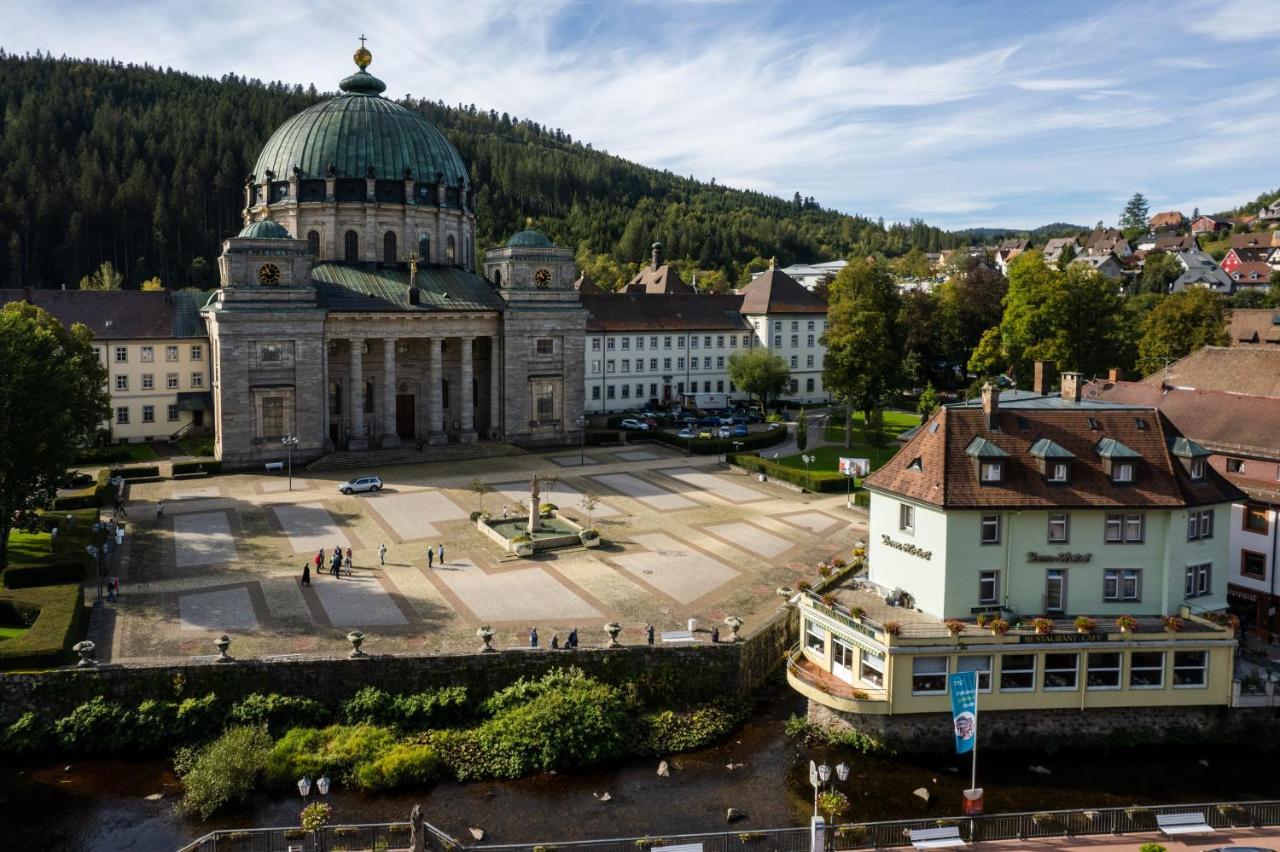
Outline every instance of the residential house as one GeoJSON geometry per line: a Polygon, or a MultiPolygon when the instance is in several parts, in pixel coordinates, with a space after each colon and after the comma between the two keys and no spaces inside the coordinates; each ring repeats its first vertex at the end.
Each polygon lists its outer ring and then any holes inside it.
{"type": "Polygon", "coordinates": [[[1191,224],[1191,233],[1197,236],[1204,233],[1213,234],[1222,231],[1229,231],[1232,226],[1231,222],[1228,218],[1207,215],[1201,215],[1193,220],[1191,224]]]}
{"type": "MultiPolygon", "coordinates": [[[[831,261],[809,264],[796,264],[784,267],[782,271],[808,289],[813,290],[823,280],[834,276],[848,264],[847,260],[840,259],[831,261]]],[[[765,274],[766,270],[751,274],[753,280],[765,274]]]]}
{"type": "Polygon", "coordinates": [[[1167,211],[1157,213],[1150,217],[1148,221],[1148,226],[1152,231],[1173,230],[1181,228],[1184,224],[1186,220],[1182,213],[1178,211],[1167,211]]]}
{"type": "Polygon", "coordinates": [[[1230,248],[1220,265],[1224,271],[1230,274],[1234,272],[1244,263],[1267,263],[1273,250],[1266,246],[1251,246],[1247,247],[1230,248]]]}
{"type": "Polygon", "coordinates": [[[1184,272],[1170,286],[1170,292],[1182,292],[1191,287],[1200,287],[1229,296],[1234,290],[1234,283],[1229,275],[1216,263],[1210,255],[1198,249],[1188,250],[1174,255],[1183,266],[1184,272]]]}
{"type": "Polygon", "coordinates": [[[810,719],[856,727],[866,718],[947,713],[949,673],[975,671],[986,724],[1001,726],[1003,711],[1066,711],[1096,715],[1099,722],[1133,708],[1166,708],[1174,716],[1193,706],[1230,705],[1235,644],[1231,630],[1213,620],[1227,607],[1227,518],[1241,492],[1204,461],[1206,454],[1155,407],[1082,399],[1079,373],[1064,373],[1060,397],[985,387],[979,400],[942,407],[890,461],[864,481],[870,496],[867,582],[823,600],[806,593],[798,597],[801,641],[788,662],[788,682],[810,700],[810,719]]]}
{"type": "Polygon", "coordinates": [[[1084,254],[1088,256],[1102,256],[1113,254],[1121,258],[1129,256],[1133,251],[1120,230],[1112,229],[1096,229],[1086,237],[1084,245],[1084,254]]]}
{"type": "Polygon", "coordinates": [[[1077,257],[1072,263],[1086,265],[1094,269],[1105,277],[1118,280],[1123,277],[1124,268],[1113,253],[1100,255],[1095,254],[1077,257]]]}
{"type": "Polygon", "coordinates": [[[1079,239],[1074,237],[1064,237],[1050,238],[1046,243],[1043,250],[1043,255],[1046,262],[1051,265],[1057,265],[1064,251],[1069,245],[1075,254],[1079,254],[1081,249],[1079,239]]]}
{"type": "Polygon", "coordinates": [[[1208,460],[1213,469],[1242,491],[1244,496],[1235,502],[1228,517],[1227,596],[1230,607],[1249,629],[1268,639],[1280,629],[1280,588],[1277,584],[1280,552],[1280,385],[1280,346],[1253,348],[1222,348],[1208,347],[1139,382],[1106,382],[1092,387],[1090,396],[1105,401],[1149,405],[1159,408],[1185,436],[1210,453],[1208,460]]]}
{"type": "Polygon", "coordinates": [[[1263,230],[1231,235],[1229,244],[1231,249],[1252,248],[1269,248],[1277,245],[1276,237],[1280,236],[1280,232],[1263,230]]]}
{"type": "Polygon", "coordinates": [[[1270,289],[1270,281],[1273,270],[1266,261],[1251,261],[1238,264],[1228,273],[1234,283],[1234,293],[1244,289],[1265,290],[1270,289]]]}
{"type": "Polygon", "coordinates": [[[1245,309],[1237,308],[1231,310],[1228,325],[1228,333],[1231,339],[1230,347],[1280,346],[1280,309],[1245,309]]]}
{"type": "Polygon", "coordinates": [[[1258,214],[1257,218],[1261,221],[1280,221],[1280,199],[1268,205],[1262,210],[1258,214]]]}

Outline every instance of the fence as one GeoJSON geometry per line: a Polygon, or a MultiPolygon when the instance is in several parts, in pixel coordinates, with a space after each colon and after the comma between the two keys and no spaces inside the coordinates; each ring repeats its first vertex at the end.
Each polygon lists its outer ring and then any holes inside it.
{"type": "MultiPolygon", "coordinates": [[[[1145,806],[997,814],[982,816],[902,820],[830,826],[825,833],[825,850],[875,849],[910,846],[909,833],[913,830],[955,826],[969,842],[1155,832],[1157,814],[1198,814],[1214,829],[1247,828],[1280,825],[1280,801],[1266,801],[1145,806]]],[[[463,843],[424,823],[425,850],[434,852],[644,852],[670,846],[700,845],[702,852],[811,852],[809,827],[577,841],[544,841],[540,843],[504,844],[463,843]]],[[[361,850],[400,850],[409,848],[409,823],[326,827],[317,832],[278,828],[212,832],[183,848],[180,852],[339,852],[361,850]]]]}

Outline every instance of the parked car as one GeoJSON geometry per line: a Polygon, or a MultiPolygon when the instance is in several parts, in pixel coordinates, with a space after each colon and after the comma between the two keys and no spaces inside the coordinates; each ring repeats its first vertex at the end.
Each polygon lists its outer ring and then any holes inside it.
{"type": "Polygon", "coordinates": [[[744,424],[736,424],[732,431],[732,437],[746,437],[749,433],[748,427],[744,424]]]}
{"type": "Polygon", "coordinates": [[[691,439],[697,436],[694,430],[686,427],[681,429],[677,434],[677,437],[683,439],[691,439]]]}
{"type": "Polygon", "coordinates": [[[720,419],[715,416],[709,416],[699,419],[698,424],[702,426],[707,426],[718,427],[720,424],[720,419]]]}
{"type": "Polygon", "coordinates": [[[734,425],[734,418],[730,416],[723,416],[723,415],[719,417],[719,424],[722,426],[730,426],[734,425]]]}
{"type": "Polygon", "coordinates": [[[748,423],[759,423],[763,422],[763,417],[758,412],[752,411],[745,416],[748,423]]]}
{"type": "Polygon", "coordinates": [[[646,431],[650,428],[648,424],[640,420],[632,418],[628,418],[621,421],[620,428],[627,430],[640,431],[646,431]]]}
{"type": "Polygon", "coordinates": [[[724,439],[731,437],[732,429],[728,426],[721,426],[718,430],[717,434],[719,438],[724,439]]]}
{"type": "Polygon", "coordinates": [[[86,473],[68,471],[62,478],[59,483],[59,488],[72,489],[84,488],[94,483],[94,477],[86,473]]]}
{"type": "Polygon", "coordinates": [[[785,428],[785,424],[780,422],[774,422],[768,424],[767,428],[770,430],[785,428]]]}
{"type": "Polygon", "coordinates": [[[363,476],[365,477],[354,478],[339,486],[339,491],[344,494],[348,495],[358,492],[376,492],[381,490],[383,486],[382,480],[377,476],[363,476]]]}
{"type": "Polygon", "coordinates": [[[713,437],[712,432],[708,429],[704,428],[699,431],[697,437],[701,439],[710,439],[713,437]]]}

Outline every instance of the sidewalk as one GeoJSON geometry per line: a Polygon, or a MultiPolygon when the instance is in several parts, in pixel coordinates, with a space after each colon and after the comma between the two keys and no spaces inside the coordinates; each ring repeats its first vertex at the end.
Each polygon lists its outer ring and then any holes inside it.
{"type": "Polygon", "coordinates": [[[1090,852],[1136,852],[1146,843],[1160,844],[1170,852],[1190,852],[1194,850],[1212,850],[1235,847],[1256,848],[1263,850],[1280,850],[1280,827],[1269,827],[1258,829],[1223,829],[1213,834],[1167,838],[1157,832],[1141,834],[1103,835],[1069,838],[1037,838],[1021,841],[989,841],[972,844],[966,847],[975,850],[1013,850],[1069,852],[1080,850],[1090,852]]]}

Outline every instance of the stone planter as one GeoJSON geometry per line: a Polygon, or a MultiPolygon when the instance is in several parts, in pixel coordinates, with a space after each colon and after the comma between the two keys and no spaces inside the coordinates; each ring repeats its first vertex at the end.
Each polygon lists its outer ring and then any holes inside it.
{"type": "Polygon", "coordinates": [[[585,532],[579,533],[579,540],[584,547],[591,548],[597,547],[601,544],[601,539],[598,533],[593,535],[589,535],[585,532]]]}
{"type": "Polygon", "coordinates": [[[524,558],[531,557],[534,553],[534,546],[532,542],[520,542],[512,545],[513,552],[519,557],[524,558]]]}
{"type": "Polygon", "coordinates": [[[98,664],[93,658],[94,653],[96,648],[95,643],[89,640],[83,640],[75,644],[72,649],[80,658],[76,665],[81,668],[89,668],[94,667],[98,664]]]}
{"type": "Polygon", "coordinates": [[[497,652],[491,643],[495,633],[493,629],[487,625],[477,628],[476,635],[482,639],[483,645],[480,650],[482,653],[497,652]]]}
{"type": "Polygon", "coordinates": [[[745,622],[738,616],[731,615],[725,618],[724,622],[729,628],[731,632],[729,641],[734,643],[742,641],[739,631],[745,622]]]}
{"type": "Polygon", "coordinates": [[[219,663],[225,663],[232,662],[234,658],[230,657],[227,652],[228,648],[231,643],[231,639],[228,635],[224,634],[214,641],[215,646],[218,650],[219,654],[215,661],[219,663]]]}
{"type": "Polygon", "coordinates": [[[365,638],[365,634],[361,631],[357,630],[353,630],[347,634],[346,638],[350,643],[352,647],[349,658],[353,659],[364,658],[369,655],[361,650],[361,646],[365,638]]]}
{"type": "Polygon", "coordinates": [[[605,647],[609,648],[618,648],[622,645],[618,642],[617,638],[621,631],[621,626],[615,622],[611,622],[603,626],[610,639],[605,647]]]}

